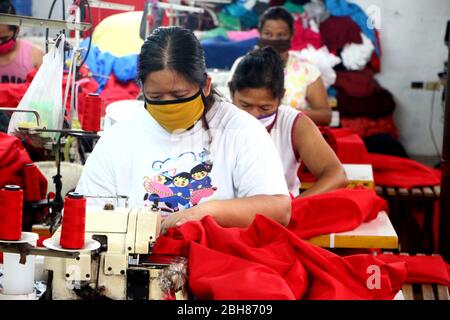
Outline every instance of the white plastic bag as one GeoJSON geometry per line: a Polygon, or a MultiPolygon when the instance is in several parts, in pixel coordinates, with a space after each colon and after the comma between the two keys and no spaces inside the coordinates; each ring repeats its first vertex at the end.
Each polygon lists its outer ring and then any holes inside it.
{"type": "MultiPolygon", "coordinates": [[[[58,38],[56,42],[59,46],[53,46],[49,52],[43,58],[43,62],[25,94],[16,109],[34,109],[39,113],[41,122],[40,125],[48,129],[62,129],[64,115],[62,105],[62,86],[64,55],[64,45],[65,37],[62,33],[58,38]]],[[[36,119],[34,115],[30,113],[14,112],[11,118],[8,129],[8,133],[12,133],[20,127],[36,127],[36,119]]],[[[56,139],[57,134],[50,134],[46,136],[56,139]]]]}

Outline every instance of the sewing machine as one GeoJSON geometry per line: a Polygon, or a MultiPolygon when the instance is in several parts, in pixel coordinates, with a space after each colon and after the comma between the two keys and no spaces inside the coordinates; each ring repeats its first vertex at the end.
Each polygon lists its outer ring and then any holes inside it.
{"type": "MultiPolygon", "coordinates": [[[[54,257],[46,257],[44,266],[49,272],[48,290],[51,290],[51,297],[56,300],[77,299],[99,299],[103,298],[135,300],[163,299],[165,294],[170,294],[172,299],[186,299],[182,288],[185,282],[186,262],[180,257],[157,257],[151,253],[156,240],[159,235],[161,222],[160,211],[156,207],[150,208],[115,208],[108,204],[104,208],[87,206],[85,231],[86,237],[86,246],[89,246],[89,239],[93,239],[100,243],[99,248],[93,251],[83,251],[74,259],[54,257]],[[161,289],[165,287],[166,291],[161,289]]],[[[51,239],[47,239],[47,248],[58,250],[59,240],[61,229],[58,229],[51,239]]]]}

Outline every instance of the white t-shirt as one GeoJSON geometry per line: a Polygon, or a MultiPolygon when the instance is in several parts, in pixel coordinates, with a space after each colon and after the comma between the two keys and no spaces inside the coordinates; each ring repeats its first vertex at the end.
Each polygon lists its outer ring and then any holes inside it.
{"type": "Polygon", "coordinates": [[[293,140],[294,128],[297,121],[304,113],[298,111],[291,107],[282,105],[278,109],[275,121],[270,130],[270,134],[277,150],[278,150],[283,166],[285,178],[288,186],[289,192],[293,194],[295,197],[299,195],[300,181],[297,174],[298,169],[301,163],[301,160],[299,156],[295,151],[293,140]]]}
{"type": "MultiPolygon", "coordinates": [[[[202,121],[198,121],[190,131],[171,134],[162,128],[147,111],[144,107],[127,119],[115,124],[102,136],[86,163],[76,191],[88,196],[128,196],[129,207],[150,206],[156,198],[161,205],[176,211],[184,209],[203,201],[239,198],[263,194],[267,195],[288,194],[281,163],[273,142],[266,130],[255,118],[231,104],[224,101],[218,101],[211,107],[206,116],[213,138],[210,145],[208,132],[204,129],[202,121]]],[[[108,199],[88,198],[88,205],[103,205],[108,199]]]]}

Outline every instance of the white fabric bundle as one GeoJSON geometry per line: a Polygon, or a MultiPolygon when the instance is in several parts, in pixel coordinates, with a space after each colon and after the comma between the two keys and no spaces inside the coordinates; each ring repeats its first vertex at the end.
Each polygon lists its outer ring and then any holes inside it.
{"type": "Polygon", "coordinates": [[[333,68],[333,67],[341,62],[340,58],[329,52],[328,48],[324,46],[319,49],[317,49],[310,45],[308,47],[302,50],[298,53],[300,57],[312,63],[320,70],[322,79],[326,88],[334,84],[336,79],[336,73],[333,68]]]}
{"type": "Polygon", "coordinates": [[[347,70],[362,70],[367,64],[370,60],[374,50],[374,46],[370,39],[361,32],[361,36],[363,41],[361,44],[357,44],[353,43],[345,45],[341,53],[342,62],[347,70]]]}

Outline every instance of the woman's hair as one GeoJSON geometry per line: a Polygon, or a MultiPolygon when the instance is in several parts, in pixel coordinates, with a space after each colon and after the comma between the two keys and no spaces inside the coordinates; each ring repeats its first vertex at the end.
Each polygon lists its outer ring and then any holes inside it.
{"type": "Polygon", "coordinates": [[[249,88],[257,89],[262,88],[270,89],[272,91],[273,97],[282,100],[284,93],[284,74],[283,63],[278,53],[272,48],[267,46],[248,53],[239,63],[234,73],[231,81],[229,85],[231,93],[249,88]]]}
{"type": "Polygon", "coordinates": [[[281,20],[285,22],[288,26],[291,34],[292,36],[294,33],[293,24],[294,26],[294,19],[293,17],[287,10],[280,6],[275,6],[266,10],[262,15],[259,22],[258,29],[261,32],[263,28],[266,21],[269,20],[281,20]]]}
{"type": "MultiPolygon", "coordinates": [[[[190,30],[179,27],[159,27],[153,31],[145,41],[141,49],[138,62],[138,78],[143,85],[148,74],[152,72],[158,71],[166,69],[172,70],[183,76],[186,80],[197,84],[201,89],[205,86],[207,79],[206,66],[203,49],[199,41],[190,30]]],[[[207,106],[208,110],[214,102],[214,94],[217,93],[213,90],[207,99],[207,106]]]]}
{"type": "MultiPolygon", "coordinates": [[[[0,13],[7,14],[16,15],[16,12],[15,8],[9,0],[0,0],[0,13]]],[[[14,26],[10,25],[9,28],[14,31],[18,30],[17,29],[17,26],[14,26]]]]}

